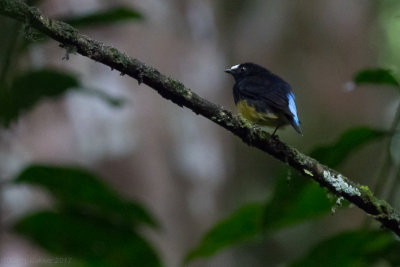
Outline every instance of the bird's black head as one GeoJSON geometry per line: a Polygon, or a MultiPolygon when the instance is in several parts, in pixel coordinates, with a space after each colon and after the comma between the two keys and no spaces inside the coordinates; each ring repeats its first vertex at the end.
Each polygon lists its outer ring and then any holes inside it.
{"type": "Polygon", "coordinates": [[[259,65],[252,63],[243,63],[231,67],[231,68],[225,70],[226,73],[232,74],[236,81],[240,80],[245,77],[259,74],[263,75],[271,73],[266,69],[259,65]]]}

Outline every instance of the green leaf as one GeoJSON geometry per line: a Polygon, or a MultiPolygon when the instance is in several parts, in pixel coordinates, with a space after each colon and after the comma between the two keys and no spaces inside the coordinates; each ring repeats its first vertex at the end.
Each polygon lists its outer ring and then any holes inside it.
{"type": "Polygon", "coordinates": [[[10,88],[0,87],[0,123],[6,125],[17,118],[22,112],[30,109],[45,97],[54,97],[59,96],[69,89],[73,88],[77,88],[80,84],[77,78],[73,75],[54,70],[42,69],[43,70],[30,71],[16,77],[10,88]]]}
{"type": "MultiPolygon", "coordinates": [[[[327,190],[320,187],[317,183],[304,178],[296,172],[289,182],[286,180],[284,175],[278,180],[271,200],[267,203],[265,213],[264,224],[266,229],[277,229],[297,223],[326,214],[330,212],[333,204],[327,197],[327,190]]],[[[386,132],[365,127],[357,127],[348,130],[341,135],[337,141],[330,145],[321,146],[313,150],[310,155],[322,163],[328,165],[329,167],[336,168],[348,158],[350,154],[354,152],[362,146],[385,136],[386,132]]]]}
{"type": "Polygon", "coordinates": [[[214,255],[218,251],[225,247],[248,240],[256,236],[261,231],[261,221],[263,209],[263,205],[258,203],[254,203],[245,205],[235,212],[229,217],[221,221],[205,234],[199,245],[188,253],[185,258],[185,262],[187,263],[199,257],[206,257],[214,255]]]}
{"type": "Polygon", "coordinates": [[[124,105],[125,104],[125,100],[124,99],[111,96],[103,91],[102,90],[85,88],[81,88],[80,92],[97,97],[111,106],[116,107],[120,107],[124,105]]]}
{"type": "Polygon", "coordinates": [[[198,246],[187,254],[185,261],[188,262],[201,257],[210,257],[225,248],[243,242],[250,241],[256,237],[271,231],[328,213],[331,209],[332,205],[326,196],[326,191],[322,189],[316,184],[304,179],[303,177],[298,177],[294,178],[289,182],[282,177],[278,182],[274,192],[274,197],[268,202],[266,206],[260,203],[248,204],[243,206],[229,217],[219,222],[206,233],[198,246]]]}
{"type": "Polygon", "coordinates": [[[0,86],[0,124],[7,126],[13,121],[17,119],[22,113],[30,110],[44,98],[50,98],[59,97],[69,90],[75,89],[80,92],[89,94],[94,96],[114,107],[119,107],[124,104],[124,100],[119,98],[115,98],[100,90],[92,89],[82,88],[80,83],[76,76],[73,74],[51,69],[39,69],[41,70],[30,71],[22,74],[16,77],[10,88],[2,87],[0,86]]]}
{"type": "Polygon", "coordinates": [[[89,14],[81,16],[64,19],[65,22],[75,27],[80,27],[93,26],[113,24],[120,22],[131,20],[142,20],[143,18],[142,14],[137,11],[130,8],[124,7],[118,7],[107,10],[96,12],[89,14]]]}
{"type": "Polygon", "coordinates": [[[33,5],[37,5],[43,0],[29,0],[27,1],[26,1],[28,5],[32,6],[33,5]]]}
{"type": "MultiPolygon", "coordinates": [[[[102,11],[95,12],[88,14],[72,17],[59,18],[59,20],[63,21],[73,26],[78,28],[89,27],[93,27],[105,25],[111,25],[122,22],[131,21],[142,21],[144,18],[142,14],[136,10],[129,7],[125,7],[117,7],[102,11]]],[[[20,49],[22,51],[28,48],[31,44],[36,43],[41,43],[45,41],[49,40],[48,36],[40,33],[41,32],[35,32],[34,34],[35,35],[39,35],[24,39],[20,49]]],[[[26,29],[25,35],[33,35],[32,33],[30,33],[31,29],[26,29]]]]}
{"type": "Polygon", "coordinates": [[[13,83],[11,89],[19,95],[17,96],[26,96],[22,99],[17,99],[22,103],[28,105],[35,101],[39,98],[43,96],[57,96],[66,91],[67,89],[80,86],[80,82],[75,75],[52,69],[42,69],[27,72],[15,78],[13,83]]]}
{"type": "Polygon", "coordinates": [[[26,217],[17,222],[14,228],[16,232],[30,238],[43,248],[56,255],[81,259],[92,264],[82,266],[137,266],[156,267],[161,266],[160,260],[157,254],[147,241],[129,228],[113,227],[100,221],[88,219],[89,218],[68,214],[58,213],[50,211],[42,211],[26,217]]]}
{"type": "Polygon", "coordinates": [[[359,230],[357,231],[345,232],[333,237],[318,244],[302,259],[290,265],[294,267],[309,267],[325,265],[326,266],[347,266],[352,267],[361,266],[374,266],[374,264],[384,259],[386,259],[394,264],[390,266],[399,266],[399,256],[395,257],[392,257],[400,251],[400,243],[394,239],[393,235],[389,233],[380,231],[359,230]]]}
{"type": "Polygon", "coordinates": [[[38,165],[34,165],[25,169],[19,176],[15,178],[15,183],[26,183],[42,187],[50,191],[55,198],[58,204],[63,208],[77,213],[102,219],[118,225],[135,225],[139,223],[144,223],[151,226],[156,227],[157,225],[156,221],[144,207],[140,203],[126,200],[105,184],[102,179],[84,170],[70,167],[54,167],[38,165]]]}
{"type": "Polygon", "coordinates": [[[273,196],[264,208],[264,214],[263,221],[264,229],[270,231],[279,229],[293,225],[314,218],[324,215],[330,212],[333,204],[327,197],[327,193],[326,189],[322,188],[315,182],[308,180],[296,173],[289,181],[284,177],[278,179],[275,187],[273,196]]]}
{"type": "Polygon", "coordinates": [[[391,86],[399,87],[399,83],[390,70],[381,68],[375,68],[373,69],[366,69],[361,71],[356,74],[355,75],[353,79],[354,81],[357,85],[364,84],[388,85],[391,86]]]}
{"type": "Polygon", "coordinates": [[[345,160],[351,153],[370,142],[377,140],[385,136],[387,132],[367,127],[356,127],[348,130],[341,135],[338,140],[333,143],[333,144],[321,146],[315,149],[310,155],[318,160],[322,163],[327,165],[332,168],[335,168],[345,160]]]}

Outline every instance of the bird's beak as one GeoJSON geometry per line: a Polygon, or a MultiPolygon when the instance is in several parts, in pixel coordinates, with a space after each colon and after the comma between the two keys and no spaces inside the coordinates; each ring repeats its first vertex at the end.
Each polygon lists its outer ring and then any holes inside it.
{"type": "Polygon", "coordinates": [[[232,73],[232,70],[230,69],[225,69],[224,73],[225,72],[228,73],[232,73]]]}

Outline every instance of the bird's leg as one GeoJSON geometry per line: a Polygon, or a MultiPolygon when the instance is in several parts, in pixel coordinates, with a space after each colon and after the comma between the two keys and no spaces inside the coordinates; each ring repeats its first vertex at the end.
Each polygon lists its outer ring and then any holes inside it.
{"type": "Polygon", "coordinates": [[[271,136],[272,137],[276,138],[277,137],[279,136],[275,135],[276,132],[280,126],[281,125],[277,125],[271,136]]]}

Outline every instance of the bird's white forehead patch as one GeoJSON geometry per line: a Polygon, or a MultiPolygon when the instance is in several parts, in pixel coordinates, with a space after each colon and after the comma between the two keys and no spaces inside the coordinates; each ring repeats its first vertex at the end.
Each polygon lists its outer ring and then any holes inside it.
{"type": "Polygon", "coordinates": [[[241,64],[238,64],[233,66],[232,65],[231,70],[238,69],[240,65],[241,64]]]}

